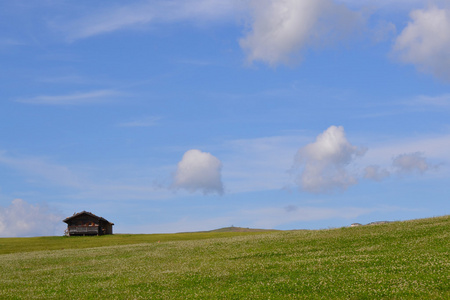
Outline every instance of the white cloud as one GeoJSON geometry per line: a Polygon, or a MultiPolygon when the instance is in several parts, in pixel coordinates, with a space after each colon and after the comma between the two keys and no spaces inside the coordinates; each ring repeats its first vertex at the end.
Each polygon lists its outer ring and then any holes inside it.
{"type": "Polygon", "coordinates": [[[412,173],[416,172],[423,173],[427,171],[431,168],[434,168],[434,166],[427,162],[426,158],[423,155],[423,153],[417,152],[416,153],[404,154],[398,156],[393,159],[393,166],[398,173],[412,173]]]}
{"type": "Polygon", "coordinates": [[[307,191],[316,193],[330,191],[337,189],[344,189],[357,183],[357,178],[346,168],[358,157],[364,155],[367,149],[357,147],[350,144],[345,135],[344,128],[342,127],[331,126],[325,131],[317,137],[315,142],[307,145],[299,149],[294,159],[293,171],[300,170],[296,180],[298,185],[303,189],[307,191]]]}
{"type": "Polygon", "coordinates": [[[178,164],[172,187],[178,189],[185,189],[191,192],[201,191],[205,194],[214,193],[223,194],[223,186],[221,176],[222,164],[219,159],[209,153],[194,149],[188,151],[184,154],[182,159],[178,164]]]}
{"type": "Polygon", "coordinates": [[[450,43],[450,8],[439,8],[436,6],[431,6],[430,8],[414,10],[410,13],[411,20],[406,27],[397,38],[394,47],[394,51],[402,62],[413,64],[421,71],[430,73],[439,78],[446,80],[450,80],[450,43]]]}
{"type": "Polygon", "coordinates": [[[294,57],[298,57],[299,53],[307,46],[315,46],[329,43],[343,38],[356,28],[361,19],[360,15],[350,10],[342,4],[337,4],[331,0],[251,0],[253,22],[251,26],[251,30],[240,42],[241,47],[247,52],[249,61],[262,61],[271,65],[284,64],[290,63],[294,57]]]}
{"type": "Polygon", "coordinates": [[[51,212],[47,207],[38,205],[32,205],[21,199],[14,199],[11,203],[9,207],[0,207],[0,237],[20,237],[39,236],[62,235],[64,226],[62,222],[63,216],[59,214],[51,212]]]}
{"type": "Polygon", "coordinates": [[[19,99],[15,101],[29,104],[44,105],[79,105],[86,104],[99,103],[107,101],[120,95],[120,93],[116,91],[112,90],[99,90],[83,93],[76,93],[64,95],[58,95],[54,96],[44,95],[31,98],[23,99],[19,99]]]}

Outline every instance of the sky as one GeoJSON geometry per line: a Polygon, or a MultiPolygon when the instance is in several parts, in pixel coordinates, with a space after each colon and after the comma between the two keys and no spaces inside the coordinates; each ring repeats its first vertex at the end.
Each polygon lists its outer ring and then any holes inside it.
{"type": "Polygon", "coordinates": [[[114,233],[165,233],[208,230],[231,226],[274,229],[326,229],[376,221],[396,221],[447,215],[450,210],[450,0],[424,0],[143,0],[119,1],[17,0],[0,2],[0,237],[17,237],[63,235],[65,226],[62,220],[76,212],[89,211],[114,223],[114,233]]]}

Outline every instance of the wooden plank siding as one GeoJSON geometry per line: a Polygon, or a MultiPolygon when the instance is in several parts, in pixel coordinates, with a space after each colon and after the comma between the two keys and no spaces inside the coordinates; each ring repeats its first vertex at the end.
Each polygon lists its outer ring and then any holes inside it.
{"type": "Polygon", "coordinates": [[[68,226],[68,229],[69,235],[98,235],[101,233],[100,228],[98,225],[94,226],[76,225],[72,225],[74,226],[68,226]]]}
{"type": "Polygon", "coordinates": [[[89,212],[83,211],[75,214],[62,221],[68,224],[67,231],[67,235],[71,236],[80,235],[96,235],[113,234],[113,229],[112,227],[114,224],[101,217],[99,217],[89,212]]]}

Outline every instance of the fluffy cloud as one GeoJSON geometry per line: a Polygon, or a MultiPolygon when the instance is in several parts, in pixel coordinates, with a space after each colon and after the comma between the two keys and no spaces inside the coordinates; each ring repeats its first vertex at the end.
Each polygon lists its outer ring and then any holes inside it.
{"type": "Polygon", "coordinates": [[[425,157],[419,152],[415,152],[417,153],[405,154],[400,155],[393,159],[393,166],[398,173],[412,173],[416,172],[423,173],[435,166],[428,163],[425,157]]]}
{"type": "Polygon", "coordinates": [[[347,187],[357,183],[357,178],[348,171],[347,166],[351,163],[358,157],[364,155],[367,149],[357,147],[350,144],[345,135],[344,128],[342,127],[331,126],[325,131],[317,137],[315,142],[307,145],[299,149],[295,157],[293,170],[301,170],[297,177],[297,184],[303,189],[309,192],[316,192],[314,193],[324,192],[336,189],[346,189],[347,187]]]}
{"type": "Polygon", "coordinates": [[[182,159],[178,164],[176,172],[174,176],[174,181],[171,187],[178,189],[185,189],[191,192],[201,191],[205,194],[214,193],[223,194],[223,186],[221,176],[222,163],[219,159],[209,153],[194,149],[188,151],[184,154],[182,159]]]}
{"type": "Polygon", "coordinates": [[[394,47],[394,51],[403,62],[414,64],[419,70],[431,73],[436,76],[445,80],[450,80],[450,43],[450,8],[440,8],[433,6],[427,9],[421,9],[412,11],[410,15],[411,20],[406,27],[397,38],[394,47]]]}
{"type": "Polygon", "coordinates": [[[241,47],[247,52],[249,61],[259,60],[274,65],[281,63],[288,63],[306,46],[315,46],[340,39],[356,28],[355,24],[362,21],[360,15],[350,10],[342,4],[337,4],[331,0],[253,0],[252,5],[252,13],[253,21],[250,32],[240,42],[241,47]]]}
{"type": "Polygon", "coordinates": [[[44,206],[32,205],[21,199],[14,199],[10,206],[5,208],[0,207],[0,237],[21,237],[38,236],[59,235],[63,235],[63,216],[61,215],[50,212],[48,208],[44,206]]]}

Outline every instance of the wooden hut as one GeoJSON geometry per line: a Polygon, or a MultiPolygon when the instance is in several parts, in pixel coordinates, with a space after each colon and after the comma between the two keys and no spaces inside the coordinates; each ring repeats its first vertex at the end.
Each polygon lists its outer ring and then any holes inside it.
{"type": "Polygon", "coordinates": [[[113,234],[113,230],[112,227],[114,224],[101,217],[97,216],[90,212],[84,211],[74,214],[74,215],[63,220],[68,225],[67,230],[67,235],[70,236],[100,235],[109,234],[113,234]]]}

